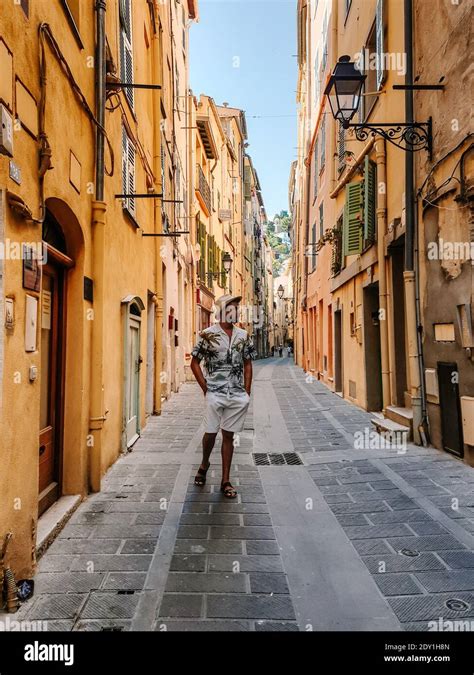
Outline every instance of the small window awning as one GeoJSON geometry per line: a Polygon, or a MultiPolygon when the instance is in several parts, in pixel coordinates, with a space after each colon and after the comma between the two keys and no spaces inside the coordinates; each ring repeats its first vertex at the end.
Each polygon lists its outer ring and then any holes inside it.
{"type": "Polygon", "coordinates": [[[198,118],[196,123],[198,128],[198,130],[204,146],[206,157],[209,159],[216,159],[218,155],[217,148],[215,143],[210,125],[209,118],[198,118]]]}

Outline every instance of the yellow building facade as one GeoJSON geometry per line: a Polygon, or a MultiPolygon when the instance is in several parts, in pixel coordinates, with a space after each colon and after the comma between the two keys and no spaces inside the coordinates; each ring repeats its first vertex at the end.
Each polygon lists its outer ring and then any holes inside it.
{"type": "MultiPolygon", "coordinates": [[[[97,10],[94,2],[41,2],[6,3],[0,17],[0,106],[11,134],[0,156],[0,220],[2,239],[21,252],[15,255],[8,251],[1,260],[1,301],[5,320],[1,338],[2,414],[0,536],[13,532],[8,559],[18,578],[27,577],[34,572],[36,547],[46,545],[50,533],[39,517],[55,504],[54,528],[88,492],[100,490],[101,477],[122,451],[126,452],[139,436],[149,414],[160,412],[164,383],[173,382],[164,324],[174,303],[184,325],[192,294],[183,271],[179,287],[179,263],[186,260],[186,242],[178,244],[176,294],[189,292],[189,305],[166,297],[162,265],[174,244],[164,243],[162,221],[167,197],[185,205],[171,222],[176,229],[186,228],[186,201],[183,188],[164,186],[161,131],[170,85],[164,82],[163,36],[169,28],[168,6],[142,0],[103,3],[97,10]]],[[[187,50],[187,22],[196,16],[195,3],[189,1],[184,9],[174,7],[187,50]]],[[[184,353],[175,369],[175,382],[183,378],[184,353]]],[[[181,61],[172,73],[175,81],[185,67],[181,61]]],[[[175,96],[185,96],[181,86],[175,96]]]]}

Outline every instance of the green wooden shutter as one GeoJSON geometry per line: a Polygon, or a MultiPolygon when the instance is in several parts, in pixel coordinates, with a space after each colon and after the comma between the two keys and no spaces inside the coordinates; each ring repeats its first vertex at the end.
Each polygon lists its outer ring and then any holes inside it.
{"type": "Polygon", "coordinates": [[[354,182],[346,185],[346,200],[344,210],[343,237],[343,251],[345,256],[357,254],[361,254],[362,248],[362,182],[354,182]]]}
{"type": "Polygon", "coordinates": [[[376,164],[367,157],[365,157],[364,172],[364,239],[367,244],[373,243],[375,239],[376,229],[376,164]]]}

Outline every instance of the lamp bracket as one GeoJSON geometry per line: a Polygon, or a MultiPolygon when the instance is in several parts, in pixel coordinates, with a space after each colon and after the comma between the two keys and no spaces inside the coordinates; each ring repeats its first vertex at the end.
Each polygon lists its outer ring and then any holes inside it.
{"type": "Polygon", "coordinates": [[[380,136],[397,147],[405,151],[413,152],[423,150],[427,150],[430,157],[432,153],[432,120],[431,116],[426,123],[381,123],[377,124],[357,123],[349,123],[348,128],[354,129],[356,139],[363,142],[367,140],[370,136],[380,136]]]}

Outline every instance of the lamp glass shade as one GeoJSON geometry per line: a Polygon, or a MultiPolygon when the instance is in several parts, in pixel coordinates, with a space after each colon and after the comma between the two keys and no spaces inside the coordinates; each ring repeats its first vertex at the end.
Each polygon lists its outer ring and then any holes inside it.
{"type": "Polygon", "coordinates": [[[224,253],[223,262],[224,269],[227,273],[230,272],[233,260],[228,252],[224,253]]]}
{"type": "Polygon", "coordinates": [[[349,57],[342,56],[336,65],[326,88],[325,93],[327,95],[333,116],[336,120],[340,121],[343,126],[347,127],[358,109],[361,95],[362,87],[367,76],[361,73],[349,59],[349,57]]]}

